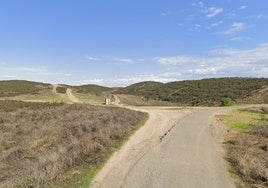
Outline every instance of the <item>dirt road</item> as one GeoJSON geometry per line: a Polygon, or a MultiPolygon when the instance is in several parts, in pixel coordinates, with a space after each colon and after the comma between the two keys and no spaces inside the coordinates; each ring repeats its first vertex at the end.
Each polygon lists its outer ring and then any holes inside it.
{"type": "Polygon", "coordinates": [[[167,110],[163,108],[147,108],[142,110],[149,112],[150,118],[144,127],[137,131],[123,147],[111,157],[105,166],[97,175],[94,179],[90,187],[113,188],[123,187],[130,188],[164,187],[201,188],[230,188],[235,187],[233,182],[229,176],[223,156],[222,148],[213,135],[212,125],[213,121],[213,114],[230,110],[225,108],[201,108],[190,111],[183,111],[167,110]]]}
{"type": "Polygon", "coordinates": [[[81,103],[81,102],[77,97],[73,95],[72,90],[73,89],[67,88],[66,93],[69,99],[74,103],[81,103]]]}

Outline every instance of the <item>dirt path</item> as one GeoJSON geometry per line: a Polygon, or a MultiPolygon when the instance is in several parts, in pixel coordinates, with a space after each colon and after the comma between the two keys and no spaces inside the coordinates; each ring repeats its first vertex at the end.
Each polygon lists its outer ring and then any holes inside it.
{"type": "Polygon", "coordinates": [[[213,134],[212,126],[213,120],[212,116],[216,113],[223,113],[232,109],[229,108],[200,108],[190,111],[179,111],[168,109],[163,108],[138,108],[137,110],[147,111],[150,117],[146,125],[139,129],[121,149],[113,155],[101,171],[97,175],[92,182],[91,187],[112,188],[127,187],[125,188],[170,187],[168,188],[176,187],[191,188],[195,187],[214,188],[214,187],[221,188],[230,188],[235,187],[233,182],[228,173],[221,146],[213,134]]]}
{"type": "Polygon", "coordinates": [[[52,91],[53,94],[57,94],[57,87],[59,87],[59,85],[55,84],[53,85],[51,86],[53,86],[52,91]]]}
{"type": "Polygon", "coordinates": [[[124,183],[124,179],[131,170],[140,159],[151,149],[161,142],[160,140],[165,134],[179,120],[189,113],[189,110],[184,110],[180,111],[176,110],[167,110],[163,108],[140,108],[136,110],[144,111],[148,112],[150,117],[149,121],[133,135],[125,145],[109,159],[105,166],[97,175],[94,179],[90,187],[105,187],[109,188],[116,187],[120,187],[124,183]]]}
{"type": "Polygon", "coordinates": [[[73,89],[67,88],[66,93],[69,99],[74,103],[82,103],[77,97],[73,95],[72,90],[73,89]]]}

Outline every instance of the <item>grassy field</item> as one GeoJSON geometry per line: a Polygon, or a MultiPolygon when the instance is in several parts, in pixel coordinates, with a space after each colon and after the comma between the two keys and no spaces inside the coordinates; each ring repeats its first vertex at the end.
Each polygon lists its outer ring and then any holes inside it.
{"type": "Polygon", "coordinates": [[[73,93],[80,101],[92,104],[97,104],[99,105],[104,104],[105,100],[105,97],[103,96],[97,96],[93,94],[89,93],[80,93],[74,90],[73,93]]]}
{"type": "Polygon", "coordinates": [[[92,178],[97,171],[104,163],[108,156],[126,140],[130,134],[143,124],[146,118],[144,113],[129,110],[115,107],[108,107],[94,106],[87,104],[42,103],[37,103],[17,101],[8,101],[2,100],[0,106],[0,187],[87,187],[92,178]]]}
{"type": "Polygon", "coordinates": [[[254,108],[250,108],[243,110],[236,110],[227,115],[222,116],[220,119],[225,125],[229,127],[230,132],[227,136],[225,144],[227,151],[227,159],[230,163],[230,170],[236,182],[238,187],[250,187],[263,188],[268,186],[268,107],[256,107],[254,108]]]}

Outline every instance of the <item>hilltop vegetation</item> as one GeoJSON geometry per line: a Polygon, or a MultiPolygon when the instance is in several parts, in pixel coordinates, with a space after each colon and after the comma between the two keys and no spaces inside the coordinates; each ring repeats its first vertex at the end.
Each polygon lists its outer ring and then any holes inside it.
{"type": "MultiPolygon", "coordinates": [[[[155,82],[144,82],[136,84],[118,90],[114,93],[141,96],[148,100],[150,99],[164,101],[175,103],[179,105],[184,105],[197,106],[201,105],[210,106],[217,106],[221,105],[223,98],[228,98],[232,99],[236,103],[242,103],[244,102],[251,103],[250,97],[257,93],[259,91],[268,87],[268,78],[213,78],[211,79],[195,80],[172,82],[166,84],[155,82]]],[[[265,97],[259,97],[259,101],[253,101],[256,103],[267,103],[268,99],[265,97]]],[[[267,91],[262,95],[268,96],[267,91]]]]}
{"type": "Polygon", "coordinates": [[[94,106],[87,104],[73,104],[73,105],[61,103],[36,103],[13,101],[0,101],[0,187],[76,187],[84,182],[80,180],[87,175],[92,168],[96,168],[119,143],[131,133],[144,118],[144,113],[115,107],[108,107],[94,106]]]}
{"type": "Polygon", "coordinates": [[[0,81],[0,97],[7,97],[19,95],[26,94],[36,94],[42,90],[46,89],[51,85],[42,83],[26,81],[22,80],[9,80],[7,81],[0,81]]]}
{"type": "MultiPolygon", "coordinates": [[[[65,94],[67,88],[72,88],[74,95],[82,101],[94,104],[103,104],[105,98],[109,98],[113,99],[113,94],[118,94],[118,95],[122,102],[134,105],[171,105],[194,106],[219,106],[226,103],[226,99],[231,101],[227,104],[260,103],[268,103],[268,78],[210,78],[212,79],[192,80],[172,82],[164,84],[159,82],[153,82],[153,81],[137,83],[124,88],[111,88],[95,85],[90,85],[74,86],[62,85],[56,89],[59,94],[65,94]]],[[[33,100],[34,98],[47,101],[61,101],[65,102],[67,100],[63,96],[52,94],[51,93],[52,86],[51,85],[34,82],[22,81],[0,81],[0,97],[6,97],[19,96],[14,99],[21,99],[20,95],[27,94],[29,96],[23,96],[22,99],[33,100]],[[46,99],[46,95],[53,99],[46,99]]]]}
{"type": "Polygon", "coordinates": [[[111,88],[95,85],[88,84],[90,85],[75,86],[71,87],[74,89],[79,93],[89,93],[94,95],[99,96],[103,95],[103,93],[113,90],[111,88]]]}

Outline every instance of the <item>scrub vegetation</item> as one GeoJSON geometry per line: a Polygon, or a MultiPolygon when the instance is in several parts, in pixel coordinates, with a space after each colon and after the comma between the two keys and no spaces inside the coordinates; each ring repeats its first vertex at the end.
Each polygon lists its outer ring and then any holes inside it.
{"type": "Polygon", "coordinates": [[[239,188],[240,187],[250,187],[263,188],[268,186],[268,107],[256,107],[254,108],[250,108],[243,110],[236,110],[227,115],[221,116],[222,122],[229,127],[230,132],[227,136],[225,144],[227,151],[227,159],[230,163],[231,166],[230,169],[235,180],[239,188]]]}
{"type": "Polygon", "coordinates": [[[155,100],[164,101],[177,104],[177,105],[196,106],[222,106],[222,100],[228,98],[235,103],[268,103],[268,78],[210,78],[212,79],[195,80],[172,82],[164,84],[157,82],[143,82],[131,85],[125,88],[117,89],[114,93],[121,94],[130,95],[134,95],[142,97],[146,100],[155,100]]]}
{"type": "Polygon", "coordinates": [[[0,81],[0,97],[8,97],[20,95],[25,94],[37,94],[41,91],[45,89],[47,89],[51,86],[49,84],[45,84],[36,82],[33,82],[21,80],[11,80],[7,81],[0,81]]]}
{"type": "Polygon", "coordinates": [[[94,106],[87,104],[42,103],[1,100],[0,106],[0,187],[72,187],[87,186],[92,176],[109,155],[125,139],[144,121],[145,113],[114,107],[108,107],[94,106]]]}

